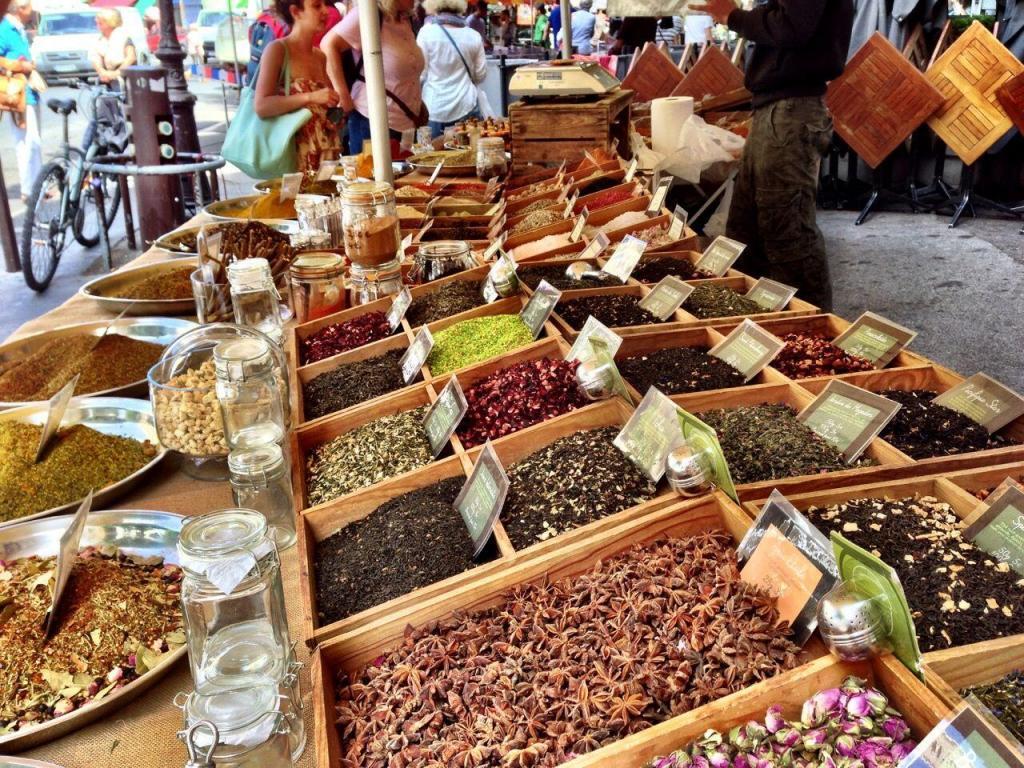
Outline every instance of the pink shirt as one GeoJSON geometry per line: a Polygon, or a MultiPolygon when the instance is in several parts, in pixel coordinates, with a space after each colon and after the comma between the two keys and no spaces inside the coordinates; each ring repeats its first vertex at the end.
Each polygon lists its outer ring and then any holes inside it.
{"type": "MultiPolygon", "coordinates": [[[[422,99],[420,79],[425,66],[425,61],[408,20],[395,21],[385,17],[381,26],[381,43],[386,88],[399,98],[414,114],[419,111],[422,99]]],[[[334,30],[356,51],[361,51],[361,42],[359,28],[359,12],[354,8],[342,18],[334,30]]],[[[393,100],[388,98],[389,127],[400,132],[414,127],[413,123],[393,100]]],[[[358,80],[350,90],[356,110],[366,117],[368,110],[365,82],[358,80]]]]}

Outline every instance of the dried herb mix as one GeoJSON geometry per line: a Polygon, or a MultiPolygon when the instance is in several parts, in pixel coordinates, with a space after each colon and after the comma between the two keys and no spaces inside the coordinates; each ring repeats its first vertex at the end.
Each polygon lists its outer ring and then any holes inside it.
{"type": "Polygon", "coordinates": [[[477,562],[473,560],[474,546],[460,514],[452,505],[466,479],[457,476],[399,496],[381,505],[367,517],[350,523],[336,533],[316,544],[315,563],[318,616],[321,626],[335,622],[420,588],[460,573],[495,557],[493,548],[477,562]]]}
{"type": "Polygon", "coordinates": [[[749,483],[843,470],[848,468],[839,451],[798,420],[794,409],[784,404],[764,404],[700,412],[697,416],[716,430],[733,479],[737,483],[749,483]]]}
{"type": "Polygon", "coordinates": [[[372,311],[340,323],[325,326],[300,342],[303,362],[309,364],[365,345],[388,337],[394,333],[384,312],[372,311]]]}
{"type": "Polygon", "coordinates": [[[760,314],[764,313],[765,309],[752,300],[725,286],[716,284],[700,283],[683,303],[683,309],[702,319],[760,314]]]}
{"type": "Polygon", "coordinates": [[[83,425],[74,425],[59,430],[41,461],[34,464],[34,458],[42,432],[42,427],[13,421],[0,422],[0,522],[6,522],[82,499],[92,490],[98,491],[129,476],[147,464],[157,452],[152,444],[125,437],[104,434],[83,425]]]}
{"type": "Polygon", "coordinates": [[[990,435],[986,429],[958,411],[930,402],[937,396],[936,392],[924,390],[888,390],[877,393],[901,404],[901,408],[879,436],[914,459],[919,459],[958,454],[1000,447],[1012,441],[999,435],[990,435]]]}
{"type": "Polygon", "coordinates": [[[367,359],[348,363],[315,377],[303,386],[304,407],[307,419],[317,418],[383,395],[405,386],[400,367],[400,360],[405,353],[405,349],[395,349],[367,359]]]}
{"type": "Polygon", "coordinates": [[[551,767],[795,667],[798,652],[777,622],[774,598],[740,579],[732,539],[721,532],[642,545],[598,563],[588,572],[556,581],[526,584],[511,589],[489,610],[451,616],[408,631],[401,645],[351,676],[338,677],[336,716],[344,765],[378,768],[400,765],[416,768],[442,765],[551,767]]]}
{"type": "Polygon", "coordinates": [[[850,354],[830,341],[824,335],[809,333],[789,333],[782,337],[785,346],[771,364],[785,375],[796,379],[843,374],[874,369],[873,364],[864,358],[850,354]]]}
{"type": "Polygon", "coordinates": [[[1024,742],[1024,673],[1017,670],[993,683],[974,687],[960,692],[963,698],[974,694],[992,713],[1019,741],[1024,742]]]}
{"type": "Polygon", "coordinates": [[[501,437],[583,406],[590,403],[581,393],[575,379],[575,371],[578,363],[547,358],[515,364],[499,370],[476,383],[465,391],[468,409],[457,431],[458,436],[465,447],[470,448],[501,437]]]}
{"type": "Polygon", "coordinates": [[[484,304],[480,282],[465,280],[456,280],[440,286],[434,290],[415,298],[407,311],[406,318],[413,327],[430,323],[474,308],[484,304]]]}
{"type": "Polygon", "coordinates": [[[606,427],[574,433],[555,441],[508,468],[510,487],[502,513],[502,521],[515,549],[523,549],[538,542],[617,513],[648,500],[656,494],[656,488],[612,442],[620,428],[606,427]]]}
{"type": "Polygon", "coordinates": [[[621,327],[654,324],[672,321],[672,316],[663,321],[639,306],[640,297],[632,295],[614,294],[602,294],[579,298],[563,300],[558,303],[555,311],[574,329],[580,330],[591,315],[609,327],[621,327]]]}
{"type": "Polygon", "coordinates": [[[655,351],[645,355],[633,356],[617,360],[618,367],[623,377],[641,393],[645,393],[652,385],[667,395],[743,386],[746,377],[726,362],[709,354],[701,347],[678,347],[655,351]]]}
{"type": "Polygon", "coordinates": [[[433,334],[435,343],[426,363],[432,374],[436,376],[504,354],[532,342],[533,334],[519,316],[510,314],[480,317],[461,321],[433,334]]]}
{"type": "Polygon", "coordinates": [[[117,290],[111,292],[111,297],[133,300],[184,300],[194,298],[190,276],[195,270],[195,266],[187,266],[158,272],[131,283],[117,290]]]}
{"type": "Polygon", "coordinates": [[[630,276],[643,283],[656,284],[669,275],[684,280],[693,280],[714,277],[711,273],[696,269],[692,262],[684,258],[676,258],[669,256],[643,258],[630,276]]]}
{"type": "Polygon", "coordinates": [[[541,281],[545,280],[554,287],[560,290],[569,290],[593,287],[602,287],[620,285],[621,281],[611,275],[597,272],[597,266],[593,268],[596,273],[592,276],[587,276],[579,280],[569,277],[566,273],[566,264],[561,266],[555,265],[536,266],[530,267],[524,265],[519,267],[517,274],[520,280],[532,289],[536,289],[541,281]]]}
{"type": "MultiPolygon", "coordinates": [[[[526,216],[510,230],[509,235],[515,236],[552,224],[563,221],[564,219],[563,210],[561,207],[554,209],[545,207],[541,210],[535,210],[526,214],[526,216]]],[[[549,205],[553,201],[542,201],[549,205]]]]}
{"type": "Polygon", "coordinates": [[[897,571],[913,614],[921,648],[925,652],[968,644],[1024,632],[1024,580],[1005,563],[1000,563],[964,538],[962,522],[949,505],[932,497],[895,499],[858,499],[825,508],[811,508],[805,514],[826,532],[836,531],[878,556],[897,571]]]}
{"type": "Polygon", "coordinates": [[[166,655],[185,644],[180,598],[181,569],[174,565],[139,561],[110,552],[88,548],[80,552],[61,605],[61,614],[55,635],[47,641],[43,636],[43,619],[49,608],[57,558],[29,557],[0,563],[0,683],[0,734],[24,730],[111,695],[160,663],[166,655]]]}
{"type": "Polygon", "coordinates": [[[421,423],[428,408],[424,407],[405,412],[382,417],[336,437],[313,450],[307,458],[307,489],[309,505],[320,504],[359,489],[429,464],[433,460],[432,450],[421,423]]]}

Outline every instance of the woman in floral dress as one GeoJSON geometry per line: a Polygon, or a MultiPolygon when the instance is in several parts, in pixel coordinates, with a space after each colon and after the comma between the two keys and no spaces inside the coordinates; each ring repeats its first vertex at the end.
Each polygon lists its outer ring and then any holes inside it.
{"type": "Polygon", "coordinates": [[[280,14],[292,27],[287,37],[269,43],[261,58],[254,103],[257,116],[268,118],[307,108],[312,112],[312,117],[295,135],[298,171],[317,170],[322,160],[336,159],[340,150],[340,140],[337,125],[328,118],[328,110],[337,106],[339,98],[328,81],[325,55],[313,45],[313,39],[326,25],[329,13],[323,0],[277,0],[276,5],[280,14]]]}

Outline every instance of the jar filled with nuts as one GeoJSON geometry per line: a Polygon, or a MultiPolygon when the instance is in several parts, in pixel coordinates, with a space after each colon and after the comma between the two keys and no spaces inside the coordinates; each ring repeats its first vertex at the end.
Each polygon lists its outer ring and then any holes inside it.
{"type": "Polygon", "coordinates": [[[167,449],[180,453],[186,458],[183,468],[191,477],[207,480],[223,480],[228,478],[226,459],[228,451],[220,405],[216,391],[216,373],[210,350],[195,350],[164,358],[150,369],[148,378],[155,423],[160,441],[167,449]]]}

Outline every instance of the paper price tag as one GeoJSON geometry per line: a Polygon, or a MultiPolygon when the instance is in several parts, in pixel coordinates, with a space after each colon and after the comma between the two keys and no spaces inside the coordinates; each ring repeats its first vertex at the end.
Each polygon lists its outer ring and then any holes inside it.
{"type": "Polygon", "coordinates": [[[709,350],[709,354],[722,360],[743,374],[747,383],[769,365],[784,347],[784,342],[747,318],[722,341],[709,350]]]}
{"type": "Polygon", "coordinates": [[[454,505],[463,518],[474,544],[474,558],[480,555],[490,538],[508,492],[509,481],[504,469],[491,444],[489,439],[479,456],[471,474],[464,485],[455,501],[454,505]]]}
{"type": "Polygon", "coordinates": [[[326,160],[321,162],[317,172],[316,181],[329,181],[335,173],[339,164],[339,161],[328,161],[326,160]]]}
{"type": "Polygon", "coordinates": [[[61,536],[54,577],[54,586],[50,606],[44,619],[45,623],[45,635],[49,637],[56,626],[59,613],[60,602],[74,567],[77,557],[82,534],[90,511],[93,499],[93,493],[91,489],[86,497],[79,506],[68,527],[61,536]]]}
{"type": "Polygon", "coordinates": [[[434,345],[434,339],[429,329],[424,325],[416,335],[412,343],[400,360],[400,367],[405,384],[409,384],[414,380],[425,363],[434,345]]]}
{"type": "Polygon", "coordinates": [[[724,276],[743,252],[746,246],[738,241],[722,236],[717,236],[694,265],[696,269],[705,271],[719,277],[724,276]]]}
{"type": "Polygon", "coordinates": [[[845,331],[832,342],[851,355],[856,355],[868,360],[877,368],[883,368],[893,359],[916,337],[917,333],[871,312],[865,312],[845,331]]]}
{"type": "Polygon", "coordinates": [[[638,167],[638,160],[634,157],[630,162],[624,177],[623,183],[627,183],[631,182],[634,178],[638,167]]]}
{"type": "Polygon", "coordinates": [[[631,235],[626,235],[616,248],[612,255],[605,264],[601,271],[618,278],[622,283],[626,283],[642,256],[647,246],[646,242],[631,235]]]}
{"type": "Polygon", "coordinates": [[[899,768],[1022,768],[1024,764],[1020,743],[975,695],[971,695],[957,706],[951,715],[941,721],[922,739],[911,753],[900,761],[899,768]]]}
{"type": "Polygon", "coordinates": [[[797,288],[763,277],[758,279],[745,296],[770,312],[782,310],[797,293],[797,288]]]}
{"type": "Polygon", "coordinates": [[[279,193],[279,201],[285,201],[295,199],[300,191],[303,175],[300,171],[296,173],[286,174],[282,177],[282,181],[279,193]]]}
{"type": "Polygon", "coordinates": [[[581,252],[578,257],[581,260],[589,260],[597,257],[604,252],[610,243],[609,239],[605,233],[599,232],[587,245],[581,252]]]}
{"type": "Polygon", "coordinates": [[[68,406],[73,397],[80,376],[79,372],[59,390],[48,402],[46,421],[42,430],[33,463],[38,463],[43,457],[49,444],[58,431],[68,406]]]}
{"type": "Polygon", "coordinates": [[[817,434],[842,452],[844,459],[848,464],[854,462],[892,418],[901,407],[899,403],[841,381],[832,380],[814,401],[801,411],[797,418],[817,434]]]}
{"type": "Polygon", "coordinates": [[[664,205],[669,190],[673,181],[673,177],[668,176],[659,180],[651,200],[645,212],[648,217],[653,216],[658,214],[664,205]]]}
{"type": "MultiPolygon", "coordinates": [[[[200,266],[204,266],[209,262],[215,262],[220,263],[220,256],[222,233],[219,228],[211,225],[203,225],[200,230],[200,233],[197,239],[197,248],[200,266]]],[[[214,282],[212,273],[206,282],[214,282]]]]}
{"type": "Polygon", "coordinates": [[[413,300],[410,291],[408,287],[403,287],[402,291],[396,295],[386,316],[392,331],[396,330],[399,326],[413,300]]]}
{"type": "Polygon", "coordinates": [[[534,339],[539,338],[544,326],[561,296],[561,291],[549,284],[546,280],[542,280],[538,285],[533,294],[519,315],[524,323],[531,329],[534,339]]]}
{"type": "Polygon", "coordinates": [[[501,237],[495,240],[487,247],[483,253],[483,257],[485,261],[490,261],[494,259],[498,253],[502,249],[506,239],[506,235],[502,235],[501,237]]]}
{"type": "Polygon", "coordinates": [[[672,220],[669,227],[668,235],[672,241],[681,239],[685,232],[688,222],[689,213],[681,205],[674,208],[672,220]]]}
{"type": "Polygon", "coordinates": [[[407,250],[412,244],[414,236],[412,232],[404,236],[400,244],[400,256],[404,255],[407,250]]]}
{"type": "Polygon", "coordinates": [[[680,308],[682,304],[694,290],[694,286],[687,283],[674,276],[666,276],[653,287],[650,293],[640,300],[639,306],[649,312],[660,320],[665,320],[680,308]]]}
{"type": "Polygon", "coordinates": [[[578,192],[574,192],[566,201],[563,218],[569,218],[572,216],[575,205],[578,199],[578,192]]]}
{"type": "Polygon", "coordinates": [[[589,211],[587,207],[584,207],[577,219],[575,224],[570,234],[570,242],[578,242],[581,238],[589,216],[589,211]]]}
{"type": "Polygon", "coordinates": [[[654,482],[659,482],[665,473],[666,460],[672,449],[680,445],[684,440],[681,425],[676,415],[678,408],[668,397],[652,386],[648,390],[633,414],[612,443],[642,472],[654,482]]]}
{"type": "Polygon", "coordinates": [[[566,360],[571,361],[585,359],[590,353],[590,342],[593,337],[601,338],[607,345],[610,355],[614,358],[622,344],[623,339],[594,317],[590,315],[584,325],[572,346],[566,360]]]}
{"type": "Polygon", "coordinates": [[[683,437],[686,443],[696,456],[707,480],[739,504],[739,500],[727,461],[715,430],[696,416],[682,409],[677,407],[677,416],[683,437]]]}
{"type": "Polygon", "coordinates": [[[966,518],[964,535],[980,548],[1001,562],[1007,564],[1018,573],[1024,575],[1024,487],[1008,477],[986,501],[966,518]]]}
{"type": "Polygon", "coordinates": [[[826,593],[833,588],[838,578],[838,571],[829,539],[819,531],[778,490],[774,490],[738,547],[737,556],[743,564],[740,575],[743,580],[760,586],[776,597],[780,621],[788,621],[793,629],[795,642],[803,646],[817,627],[817,606],[826,593]]]}
{"type": "Polygon", "coordinates": [[[966,379],[958,385],[936,397],[933,402],[958,411],[987,429],[992,434],[1024,414],[1024,398],[985,374],[978,373],[966,379]]]}
{"type": "MultiPolygon", "coordinates": [[[[894,655],[919,677],[923,677],[920,650],[913,618],[897,573],[892,567],[836,532],[832,532],[830,538],[840,578],[854,590],[876,603],[883,620],[883,629],[892,645],[894,655]]],[[[900,767],[905,768],[905,762],[900,767]]]]}
{"type": "Polygon", "coordinates": [[[428,179],[428,184],[433,185],[436,181],[439,176],[446,160],[443,159],[438,162],[428,179]]]}
{"type": "Polygon", "coordinates": [[[457,376],[453,375],[439,394],[437,400],[430,406],[423,420],[423,426],[435,459],[442,453],[468,409],[468,404],[457,376]]]}

